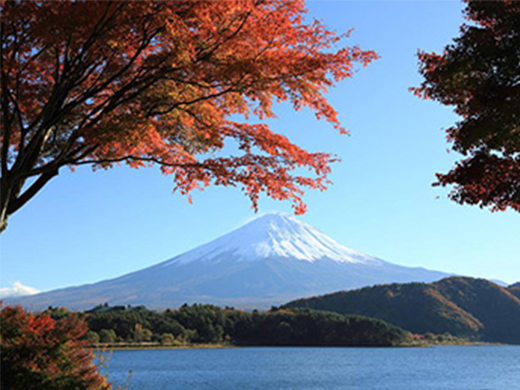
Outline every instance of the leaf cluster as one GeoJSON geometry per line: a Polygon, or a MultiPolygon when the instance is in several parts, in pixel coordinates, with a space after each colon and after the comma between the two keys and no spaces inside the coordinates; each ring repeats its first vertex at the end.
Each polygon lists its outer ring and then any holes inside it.
{"type": "Polygon", "coordinates": [[[305,188],[324,189],[334,157],[326,153],[306,151],[270,129],[267,124],[255,124],[251,117],[261,120],[274,117],[273,103],[287,101],[297,110],[306,106],[343,133],[336,112],[325,98],[326,91],[336,82],[352,76],[355,64],[366,65],[378,56],[373,52],[340,43],[342,36],[330,31],[320,22],[305,20],[306,9],[302,0],[148,1],[117,1],[1,2],[1,83],[2,89],[0,132],[2,172],[1,224],[30,199],[65,166],[72,168],[86,164],[103,169],[124,162],[135,168],[158,163],[163,173],[173,175],[174,188],[183,194],[212,184],[241,187],[256,206],[261,192],[275,199],[291,199],[297,212],[305,211],[301,198],[305,188]],[[238,153],[229,156],[220,151],[229,143],[237,147],[238,153]]]}
{"type": "Polygon", "coordinates": [[[452,106],[463,119],[447,130],[447,139],[452,142],[454,150],[463,154],[465,158],[458,162],[447,174],[437,174],[439,186],[455,185],[450,196],[459,203],[475,204],[484,207],[488,206],[495,210],[510,208],[520,212],[520,2],[507,0],[488,1],[468,0],[465,11],[467,22],[461,28],[461,35],[440,54],[419,52],[420,72],[424,78],[422,86],[412,89],[416,94],[452,106]]]}
{"type": "Polygon", "coordinates": [[[4,307],[0,313],[1,325],[1,372],[0,381],[2,389],[23,390],[107,390],[112,387],[99,372],[93,362],[93,354],[86,350],[87,342],[81,339],[88,329],[84,321],[76,314],[69,314],[56,321],[45,313],[37,315],[25,312],[21,307],[4,307]]]}

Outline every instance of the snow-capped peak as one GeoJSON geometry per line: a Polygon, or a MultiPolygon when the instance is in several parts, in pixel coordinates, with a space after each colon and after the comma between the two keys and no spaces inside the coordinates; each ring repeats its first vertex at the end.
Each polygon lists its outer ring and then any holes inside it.
{"type": "Polygon", "coordinates": [[[312,262],[322,259],[353,263],[379,262],[379,260],[355,251],[338,243],[331,238],[309,225],[288,214],[280,213],[270,213],[259,217],[243,226],[217,239],[165,262],[163,265],[186,263],[197,261],[213,261],[218,262],[227,260],[242,261],[253,261],[270,258],[289,258],[312,262]]]}

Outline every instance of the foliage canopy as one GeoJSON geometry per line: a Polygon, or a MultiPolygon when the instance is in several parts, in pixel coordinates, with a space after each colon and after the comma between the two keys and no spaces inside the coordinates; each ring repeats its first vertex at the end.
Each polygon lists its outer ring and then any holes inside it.
{"type": "Polygon", "coordinates": [[[212,184],[241,187],[256,206],[260,193],[264,192],[272,198],[292,201],[297,213],[306,210],[301,198],[305,188],[325,189],[333,156],[326,153],[311,153],[293,144],[284,136],[272,132],[266,124],[254,124],[247,119],[274,117],[272,103],[287,101],[297,110],[308,107],[343,133],[336,114],[323,95],[333,83],[352,76],[354,63],[365,65],[377,57],[375,53],[355,47],[338,47],[341,36],[329,31],[318,21],[306,22],[304,0],[186,1],[76,1],[40,2],[1,1],[1,44],[1,188],[0,221],[4,228],[8,217],[19,209],[65,166],[72,167],[87,164],[103,168],[124,162],[135,168],[158,163],[164,173],[173,175],[174,188],[183,193],[212,184]],[[237,144],[239,153],[227,156],[218,152],[231,140],[237,144]]]}
{"type": "Polygon", "coordinates": [[[119,342],[142,342],[142,338],[136,337],[135,328],[149,329],[152,334],[152,341],[162,342],[167,334],[174,342],[187,343],[200,343],[229,342],[238,345],[252,345],[263,346],[272,345],[315,346],[392,346],[405,344],[410,341],[408,333],[397,327],[383,321],[359,316],[345,316],[333,313],[304,310],[273,309],[267,312],[246,312],[227,307],[223,309],[212,305],[195,304],[190,306],[186,305],[174,310],[167,310],[161,313],[144,308],[118,307],[98,307],[88,312],[87,321],[92,332],[105,332],[109,329],[117,335],[119,342]]]}
{"type": "Polygon", "coordinates": [[[20,307],[4,307],[0,313],[1,325],[1,388],[6,389],[47,390],[107,390],[112,387],[99,372],[93,362],[93,354],[86,349],[87,341],[81,339],[88,329],[86,323],[75,314],[69,314],[57,321],[46,314],[35,315],[26,312],[20,307]]]}
{"type": "Polygon", "coordinates": [[[461,116],[462,120],[447,130],[447,139],[453,143],[453,149],[467,157],[460,161],[446,174],[437,174],[439,186],[455,185],[450,197],[455,201],[500,210],[510,208],[520,212],[520,2],[511,0],[485,1],[468,0],[465,12],[468,22],[461,27],[461,36],[455,39],[453,44],[447,46],[442,54],[419,52],[420,70],[425,79],[419,88],[411,88],[419,95],[455,107],[455,112],[461,116]]]}

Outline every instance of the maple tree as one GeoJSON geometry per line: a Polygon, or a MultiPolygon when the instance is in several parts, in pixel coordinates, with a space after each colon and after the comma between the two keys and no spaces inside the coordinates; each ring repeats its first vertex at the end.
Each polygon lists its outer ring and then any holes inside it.
{"type": "Polygon", "coordinates": [[[173,175],[175,189],[184,194],[211,184],[241,187],[251,199],[255,208],[261,192],[275,199],[290,199],[297,213],[306,210],[301,198],[305,188],[324,189],[328,182],[329,165],[336,158],[327,153],[309,152],[291,143],[286,137],[272,132],[266,124],[252,124],[248,119],[274,117],[273,103],[289,101],[296,110],[306,107],[344,133],[333,108],[323,96],[335,82],[352,76],[355,64],[366,65],[378,56],[374,52],[346,46],[339,41],[346,36],[329,31],[321,22],[305,20],[304,0],[245,0],[211,1],[186,0],[125,2],[89,1],[34,2],[2,1],[1,6],[1,182],[0,227],[5,228],[8,217],[18,210],[64,168],[88,164],[104,169],[123,162],[135,168],[158,163],[163,173],[173,175]],[[237,146],[238,154],[225,156],[220,151],[229,141],[237,146]]]}
{"type": "Polygon", "coordinates": [[[81,338],[89,330],[85,322],[75,314],[68,315],[57,321],[46,314],[35,315],[24,311],[21,307],[4,307],[0,313],[1,324],[1,373],[0,380],[2,389],[23,390],[108,390],[112,387],[100,373],[93,361],[94,357],[92,353],[86,349],[88,341],[81,338]]]}
{"type": "Polygon", "coordinates": [[[461,36],[455,39],[453,44],[447,46],[442,54],[419,52],[420,71],[424,78],[422,86],[411,89],[420,96],[437,100],[443,104],[452,106],[463,119],[447,130],[447,139],[453,143],[453,149],[465,156],[447,174],[437,174],[437,185],[455,185],[450,197],[457,202],[488,207],[495,211],[510,208],[520,212],[520,2],[507,0],[493,1],[482,1],[468,0],[465,10],[467,22],[461,28],[461,36]]]}

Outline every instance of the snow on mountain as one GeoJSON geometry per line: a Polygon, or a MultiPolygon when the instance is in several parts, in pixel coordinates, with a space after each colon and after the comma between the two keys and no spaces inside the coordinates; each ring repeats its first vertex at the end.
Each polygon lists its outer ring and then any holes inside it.
{"type": "Polygon", "coordinates": [[[266,214],[239,228],[217,239],[164,263],[164,267],[173,264],[185,264],[195,261],[220,261],[226,257],[231,257],[236,261],[244,261],[249,262],[273,257],[292,258],[304,261],[313,262],[321,258],[325,258],[341,262],[355,263],[366,262],[379,262],[375,258],[359,253],[338,243],[318,230],[288,214],[282,213],[266,214]]]}
{"type": "Polygon", "coordinates": [[[112,305],[144,305],[150,308],[176,307],[186,303],[209,303],[246,308],[265,308],[299,298],[384,283],[431,282],[450,275],[417,267],[403,267],[355,251],[340,244],[311,226],[285,214],[266,214],[235,230],[206,244],[171,259],[132,273],[93,284],[56,290],[27,297],[8,299],[7,303],[19,303],[30,309],[37,310],[52,306],[63,306],[78,310],[90,308],[98,304],[107,302],[112,305]]]}

